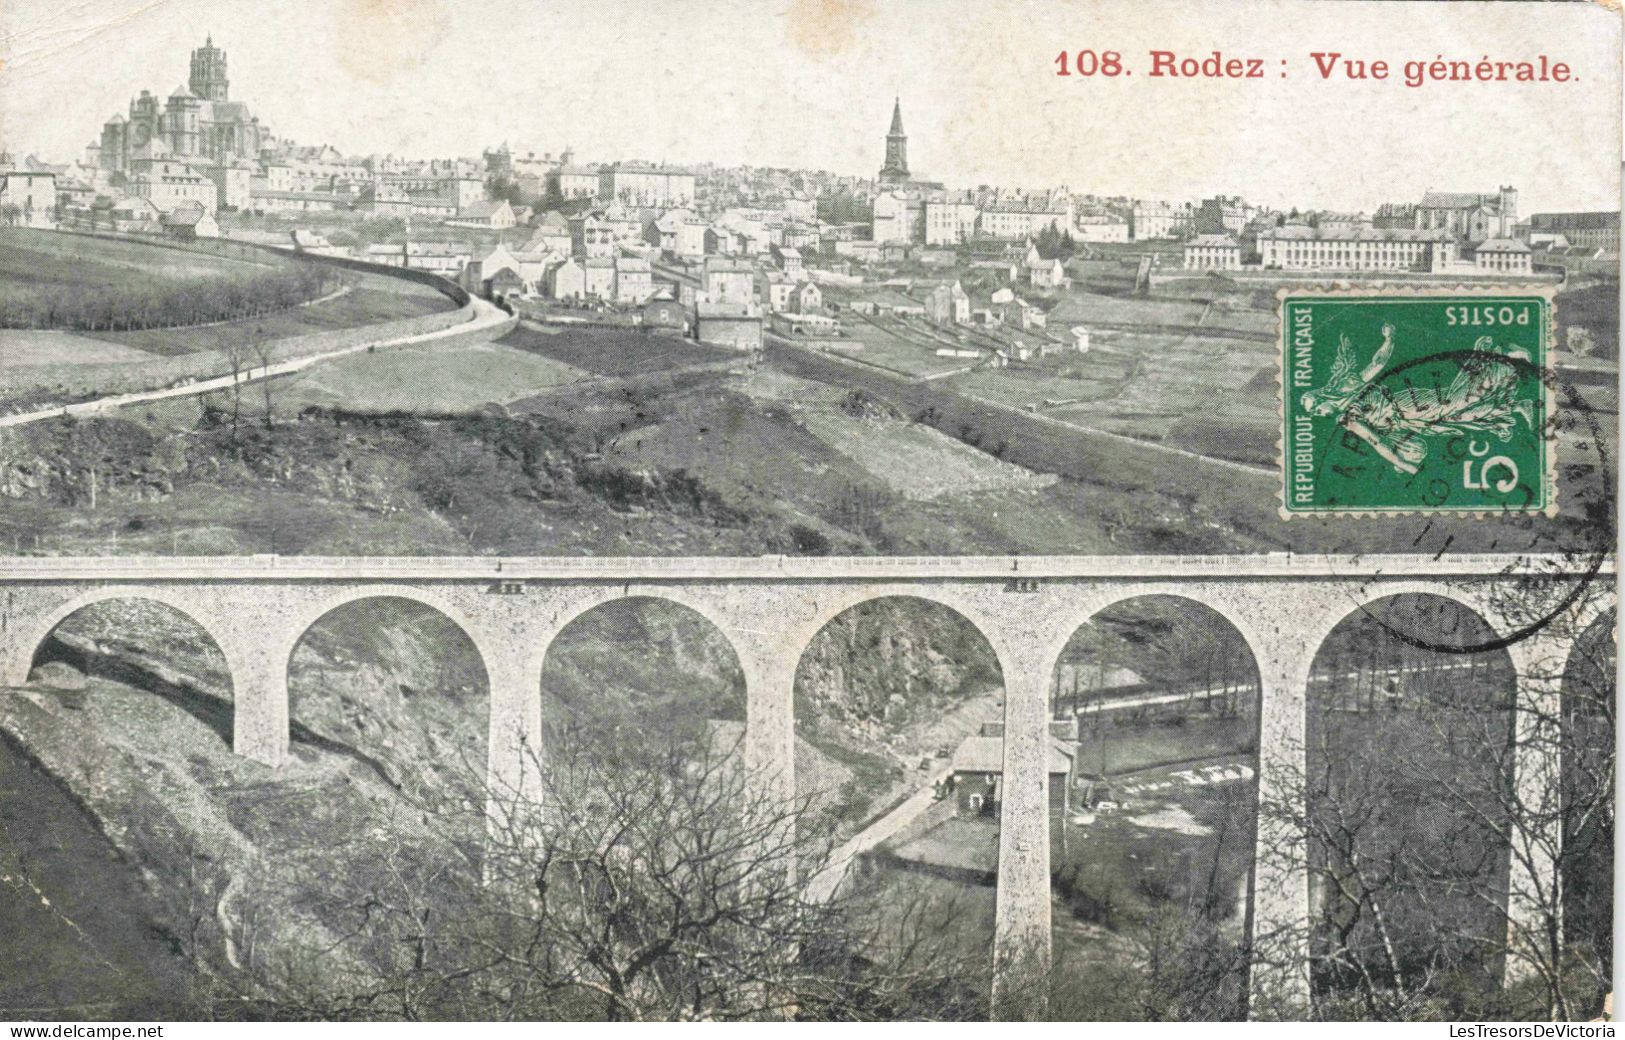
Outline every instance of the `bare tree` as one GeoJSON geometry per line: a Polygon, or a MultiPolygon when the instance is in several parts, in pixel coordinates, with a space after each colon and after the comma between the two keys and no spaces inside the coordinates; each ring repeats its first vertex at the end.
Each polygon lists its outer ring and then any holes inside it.
{"type": "MultiPolygon", "coordinates": [[[[1613,655],[1609,613],[1582,632],[1577,609],[1546,617],[1550,596],[1524,583],[1508,582],[1496,607],[1513,631],[1536,620],[1541,650],[1520,651],[1518,669],[1499,647],[1467,655],[1403,648],[1376,626],[1332,655],[1311,687],[1308,753],[1292,757],[1307,764],[1259,809],[1290,846],[1267,850],[1278,871],[1293,866],[1310,874],[1312,934],[1308,937],[1318,1017],[1408,1020],[1445,1017],[1570,1018],[1595,1013],[1611,983],[1610,902],[1604,893],[1576,902],[1570,889],[1600,871],[1609,878],[1613,821],[1613,655]]],[[[1446,633],[1440,643],[1479,644],[1486,630],[1446,633]]]]}
{"type": "Polygon", "coordinates": [[[618,735],[580,729],[529,764],[543,778],[532,791],[498,790],[475,784],[419,803],[399,820],[369,829],[368,869],[312,888],[322,917],[342,936],[340,943],[307,949],[258,974],[259,999],[276,1014],[340,1019],[681,1020],[854,1019],[986,1016],[985,974],[974,969],[988,951],[956,949],[948,937],[954,907],[904,899],[880,906],[853,894],[812,900],[799,879],[815,874],[829,843],[807,831],[807,804],[784,800],[744,768],[737,748],[711,750],[688,739],[651,740],[646,732],[632,748],[618,735]]]}
{"type": "Polygon", "coordinates": [[[231,383],[227,391],[230,403],[229,413],[232,445],[239,445],[242,406],[243,384],[249,377],[252,367],[252,352],[245,343],[234,337],[228,337],[222,349],[231,379],[231,383]]]}
{"type": "Polygon", "coordinates": [[[263,411],[263,421],[266,431],[274,429],[275,419],[274,395],[276,391],[276,381],[271,377],[270,368],[274,358],[273,341],[267,337],[263,326],[256,324],[247,345],[253,357],[259,364],[263,411]]]}

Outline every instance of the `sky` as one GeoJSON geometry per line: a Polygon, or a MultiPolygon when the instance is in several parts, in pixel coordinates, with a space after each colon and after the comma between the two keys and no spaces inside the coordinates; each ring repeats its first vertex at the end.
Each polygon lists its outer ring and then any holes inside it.
{"type": "Polygon", "coordinates": [[[901,96],[913,173],[957,186],[1066,187],[1078,192],[1178,200],[1233,193],[1262,204],[1357,210],[1435,190],[1492,191],[1504,183],[1520,189],[1520,212],[1620,206],[1620,16],[1591,3],[1377,3],[1304,0],[1046,0],[661,0],[3,0],[0,16],[0,145],[62,161],[74,157],[144,87],[164,98],[187,78],[189,53],[209,35],[228,52],[232,93],[277,133],[303,144],[331,143],[345,153],[453,157],[507,142],[517,153],[573,150],[582,162],[623,158],[813,168],[871,176],[880,168],[893,98],[901,96]],[[1574,70],[1572,83],[1442,82],[1409,89],[1399,78],[1407,59],[1536,60],[1542,53],[1574,70]],[[1262,60],[1263,79],[1153,78],[1150,50],[1262,60]],[[1389,81],[1321,80],[1309,55],[1317,51],[1390,62],[1389,81]],[[1056,76],[1058,52],[1120,51],[1128,76],[1056,76]]]}

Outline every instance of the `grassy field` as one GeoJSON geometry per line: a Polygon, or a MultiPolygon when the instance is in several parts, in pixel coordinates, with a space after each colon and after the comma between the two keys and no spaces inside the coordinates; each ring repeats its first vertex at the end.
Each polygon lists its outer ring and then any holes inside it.
{"type": "Polygon", "coordinates": [[[277,263],[259,265],[246,261],[129,241],[81,236],[32,229],[0,228],[0,304],[32,296],[50,288],[65,287],[91,292],[101,289],[123,288],[134,280],[156,284],[251,271],[256,267],[275,268],[277,263]]]}
{"type": "Polygon", "coordinates": [[[1224,408],[1217,414],[1191,414],[1177,419],[1168,430],[1164,440],[1169,445],[1213,457],[1264,467],[1276,466],[1279,458],[1277,442],[1281,434],[1274,416],[1248,416],[1240,413],[1241,409],[1224,408]]]}
{"type": "Polygon", "coordinates": [[[76,363],[82,364],[136,362],[152,359],[155,355],[151,352],[91,338],[81,334],[56,330],[8,329],[0,333],[0,341],[4,344],[3,363],[8,366],[31,366],[76,363]]]}
{"type": "Polygon", "coordinates": [[[1039,405],[1048,413],[1057,410],[1055,405],[1064,402],[1091,402],[1108,399],[1118,393],[1132,365],[1132,360],[1119,356],[1095,353],[1078,358],[1063,367],[1052,358],[1003,369],[983,369],[953,378],[952,385],[975,397],[1019,408],[1039,405]]]}
{"type": "Polygon", "coordinates": [[[609,329],[559,327],[544,329],[526,325],[515,330],[499,341],[507,346],[545,356],[592,374],[616,376],[643,374],[709,362],[744,361],[742,353],[708,346],[674,336],[609,329]]]}
{"type": "MultiPolygon", "coordinates": [[[[8,365],[84,364],[186,354],[217,348],[230,337],[272,340],[337,329],[348,328],[450,310],[454,302],[429,286],[375,274],[346,274],[347,288],[333,297],[251,318],[189,327],[42,335],[29,329],[3,332],[8,365]]],[[[43,294],[71,291],[76,297],[150,290],[154,294],[214,277],[239,279],[246,273],[292,269],[299,262],[272,258],[264,264],[149,243],[17,229],[0,230],[0,311],[8,301],[35,301],[43,294]]]]}
{"type": "MultiPolygon", "coordinates": [[[[727,494],[753,498],[759,496],[792,506],[834,502],[854,481],[872,483],[861,467],[785,416],[758,407],[748,398],[730,389],[708,387],[665,400],[635,402],[644,419],[611,438],[604,448],[605,456],[631,468],[656,466],[693,472],[727,494]]],[[[578,403],[572,410],[586,410],[578,403]]]]}
{"type": "Polygon", "coordinates": [[[229,255],[225,249],[183,248],[172,242],[144,242],[15,229],[5,234],[0,259],[0,324],[7,328],[70,329],[97,334],[113,330],[162,329],[229,322],[249,316],[274,314],[328,296],[342,284],[335,269],[276,254],[229,255]]]}
{"type": "Polygon", "coordinates": [[[923,834],[898,846],[895,851],[903,858],[930,864],[996,875],[999,843],[999,825],[995,819],[977,817],[953,817],[923,834]]]}
{"type": "Polygon", "coordinates": [[[488,403],[506,404],[545,389],[589,377],[587,373],[543,356],[492,342],[449,347],[427,344],[352,355],[316,367],[293,378],[280,394],[283,409],[296,410],[310,404],[359,411],[408,411],[431,414],[444,414],[474,410],[488,403]]]}

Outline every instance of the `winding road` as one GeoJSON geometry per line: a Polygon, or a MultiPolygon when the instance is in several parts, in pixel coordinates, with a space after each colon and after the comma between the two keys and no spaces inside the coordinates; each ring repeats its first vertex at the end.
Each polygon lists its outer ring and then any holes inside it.
{"type": "Polygon", "coordinates": [[[926,779],[922,787],[889,811],[870,823],[856,835],[832,851],[828,862],[808,883],[805,896],[812,902],[825,902],[832,898],[845,878],[854,859],[892,837],[927,811],[936,800],[935,785],[952,775],[952,768],[942,768],[926,779]]]}
{"type": "Polygon", "coordinates": [[[469,320],[447,328],[431,332],[364,342],[333,350],[266,365],[240,372],[161,389],[106,396],[72,404],[34,411],[0,416],[0,428],[20,426],[52,418],[80,415],[100,415],[125,406],[166,399],[204,394],[266,379],[295,373],[325,361],[369,350],[422,344],[498,326],[513,321],[510,315],[483,299],[472,297],[473,314],[469,320]]]}

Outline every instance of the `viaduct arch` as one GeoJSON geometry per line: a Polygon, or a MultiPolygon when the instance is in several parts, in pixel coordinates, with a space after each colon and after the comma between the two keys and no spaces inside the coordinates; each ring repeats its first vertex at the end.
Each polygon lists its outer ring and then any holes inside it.
{"type": "MultiPolygon", "coordinates": [[[[687,606],[713,624],[732,645],[746,680],[746,767],[776,794],[793,798],[793,681],[801,653],[825,623],[860,602],[901,595],[935,602],[969,619],[991,645],[1005,681],[1005,810],[1001,828],[994,959],[995,1010],[1009,1016],[1043,1015],[1023,981],[1049,971],[1049,817],[1045,803],[1048,691],[1059,658],[1075,630],[1112,604],[1148,595],[1177,595],[1213,609],[1233,625],[1251,651],[1259,672],[1259,802],[1290,800],[1304,754],[1307,685],[1316,650],[1344,616],[1379,599],[1410,592],[1444,596],[1474,610],[1502,635],[1519,629],[1498,607],[1495,591],[1524,574],[1597,581],[1563,610],[1578,632],[1614,603],[1614,563],[1508,556],[1226,556],[1222,557],[1072,557],[627,559],[359,558],[15,558],[0,560],[0,681],[25,684],[36,647],[62,618],[95,601],[136,596],[166,604],[193,619],[216,640],[233,674],[235,751],[274,769],[288,755],[288,659],[299,638],[315,621],[348,602],[379,596],[410,598],[439,611],[460,626],[480,652],[490,684],[488,774],[493,790],[527,788],[527,749],[542,753],[539,682],[547,649],[564,626],[596,605],[641,595],[687,606]]],[[[1253,925],[1258,958],[1249,984],[1254,993],[1301,1003],[1308,1001],[1308,885],[1297,836],[1282,822],[1260,818],[1255,859],[1253,925]]],[[[1551,626],[1507,646],[1519,679],[1513,731],[1532,738],[1559,716],[1562,667],[1572,646],[1551,626]]],[[[1532,834],[1515,847],[1509,933],[1514,946],[1534,941],[1539,909],[1518,892],[1539,890],[1551,878],[1554,835],[1532,834]]],[[[1553,756],[1519,754],[1513,784],[1531,805],[1558,789],[1560,769],[1553,756]]]]}

